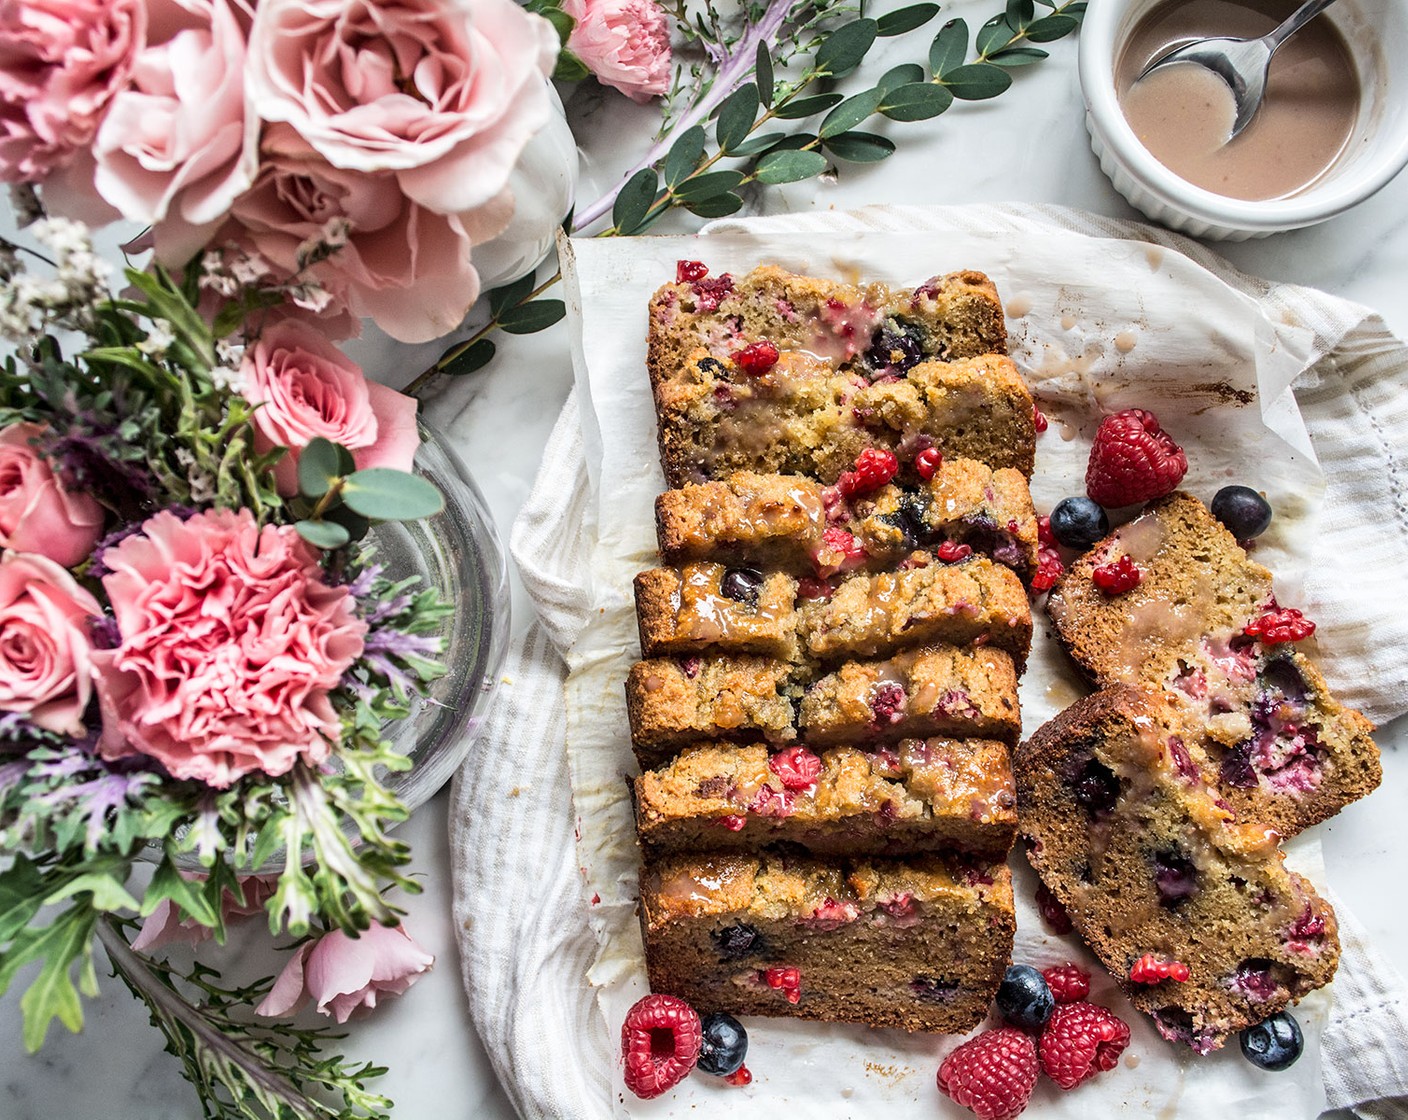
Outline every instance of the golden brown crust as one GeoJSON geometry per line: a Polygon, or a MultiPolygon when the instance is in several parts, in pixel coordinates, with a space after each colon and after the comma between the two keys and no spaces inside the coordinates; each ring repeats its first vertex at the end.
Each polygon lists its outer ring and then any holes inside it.
{"type": "Polygon", "coordinates": [[[696,560],[719,560],[779,567],[785,571],[806,572],[821,542],[825,519],[820,485],[801,477],[737,472],[726,479],[663,492],[656,500],[656,519],[659,548],[667,563],[677,565],[696,560]]]}
{"type": "Polygon", "coordinates": [[[749,653],[791,660],[797,656],[796,580],[783,573],[745,573],[746,578],[759,577],[756,590],[751,597],[730,598],[724,586],[730,571],[725,565],[702,562],[679,568],[656,568],[637,574],[634,583],[637,617],[642,653],[646,658],[712,653],[749,653]]]}

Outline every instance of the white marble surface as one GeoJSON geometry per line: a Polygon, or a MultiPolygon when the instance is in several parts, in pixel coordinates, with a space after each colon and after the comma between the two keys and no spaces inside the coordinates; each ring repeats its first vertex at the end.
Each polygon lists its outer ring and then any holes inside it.
{"type": "MultiPolygon", "coordinates": [[[[1075,43],[1054,43],[1050,62],[1018,74],[1013,89],[993,103],[960,104],[935,121],[887,128],[902,150],[882,165],[844,168],[839,178],[773,189],[760,200],[762,210],[850,207],[876,202],[939,203],[1009,200],[1055,203],[1122,217],[1137,217],[1108,186],[1088,148],[1075,72],[1075,43]]],[[[414,867],[426,890],[408,901],[408,928],[439,958],[435,971],[407,994],[351,1028],[348,1050],[391,1066],[378,1086],[398,1103],[394,1115],[415,1120],[505,1120],[512,1115],[468,1018],[450,924],[444,795],[429,803],[403,831],[416,848],[414,867]]],[[[102,995],[87,1005],[87,1027],[76,1037],[56,1027],[39,1057],[22,1056],[17,991],[0,999],[0,1117],[4,1120],[196,1120],[200,1108],[138,1006],[116,980],[104,979],[102,995]]],[[[476,476],[504,536],[530,487],[539,457],[572,378],[561,326],[540,336],[501,339],[501,356],[489,369],[463,379],[434,385],[425,397],[427,415],[448,435],[476,476]]],[[[1226,255],[1246,271],[1323,288],[1377,308],[1401,337],[1408,330],[1408,174],[1358,209],[1318,227],[1224,248],[1226,255]]],[[[1385,784],[1371,800],[1323,826],[1329,882],[1391,957],[1408,951],[1408,906],[1396,884],[1385,890],[1384,871],[1402,868],[1405,848],[1400,822],[1408,817],[1408,720],[1383,729],[1385,784]]],[[[644,147],[655,127],[652,111],[584,86],[571,95],[569,109],[586,155],[581,198],[587,201],[644,147]]],[[[363,350],[386,382],[402,385],[439,351],[436,346],[386,359],[370,345],[363,350]]],[[[921,59],[927,42],[921,34],[887,43],[866,66],[876,75],[893,63],[921,59]]],[[[977,26],[999,5],[963,1],[945,10],[977,26]]],[[[242,967],[278,967],[278,959],[258,945],[247,949],[242,967]]],[[[515,628],[526,625],[529,608],[515,585],[515,628]]],[[[661,231],[690,229],[683,221],[661,231]]]]}

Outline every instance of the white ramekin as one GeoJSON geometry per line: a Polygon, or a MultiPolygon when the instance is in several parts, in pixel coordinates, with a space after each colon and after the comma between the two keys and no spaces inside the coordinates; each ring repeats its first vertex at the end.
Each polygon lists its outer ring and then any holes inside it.
{"type": "Polygon", "coordinates": [[[1408,163],[1408,3],[1403,0],[1341,0],[1319,18],[1331,18],[1347,42],[1358,69],[1363,99],[1349,147],[1333,169],[1312,186],[1290,197],[1263,202],[1227,198],[1187,183],[1157,161],[1140,143],[1120,110],[1114,84],[1115,63],[1138,19],[1162,0],[1090,0],[1079,38],[1079,71],[1092,147],[1112,184],[1131,204],[1153,220],[1179,231],[1204,238],[1240,240],[1318,223],[1347,210],[1382,188],[1408,163]]]}

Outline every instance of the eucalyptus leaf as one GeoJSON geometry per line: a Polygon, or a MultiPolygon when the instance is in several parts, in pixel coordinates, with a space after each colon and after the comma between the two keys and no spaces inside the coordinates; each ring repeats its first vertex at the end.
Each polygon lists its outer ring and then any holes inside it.
{"type": "Polygon", "coordinates": [[[483,337],[475,342],[448,362],[441,371],[450,376],[460,376],[471,373],[487,365],[494,357],[496,350],[495,342],[483,337]]]}
{"type": "Polygon", "coordinates": [[[553,325],[565,316],[565,301],[554,299],[539,299],[506,311],[500,318],[500,328],[511,334],[528,334],[535,333],[553,325]]]}
{"type": "Polygon", "coordinates": [[[836,106],[823,120],[817,131],[823,140],[849,131],[869,118],[876,112],[885,94],[883,90],[876,88],[853,95],[836,106]]]}
{"type": "Polygon", "coordinates": [[[900,35],[916,29],[927,23],[940,11],[939,4],[926,2],[916,4],[887,13],[877,19],[877,34],[881,37],[890,37],[900,35]]]}
{"type": "Polygon", "coordinates": [[[757,48],[755,72],[755,77],[761,105],[766,108],[771,106],[774,94],[774,70],[771,56],[766,42],[760,41],[757,48]]]}
{"type": "Polygon", "coordinates": [[[743,199],[735,193],[725,193],[685,204],[691,213],[706,219],[725,217],[737,212],[743,205],[743,199]]]}
{"type": "Polygon", "coordinates": [[[876,21],[868,18],[862,18],[842,26],[823,40],[814,57],[814,65],[831,77],[841,77],[847,75],[859,66],[876,39],[878,28],[876,21]]]}
{"type": "Polygon", "coordinates": [[[773,115],[779,119],[801,119],[832,108],[843,100],[843,95],[836,93],[827,93],[798,98],[777,107],[773,115]]]}
{"type": "Polygon", "coordinates": [[[923,67],[914,63],[906,63],[894,67],[885,73],[878,81],[876,88],[888,92],[907,84],[923,82],[925,78],[923,67]]]}
{"type": "Polygon", "coordinates": [[[786,151],[798,151],[813,148],[819,139],[815,134],[803,132],[785,136],[775,144],[772,150],[777,152],[786,151]]]}
{"type": "Polygon", "coordinates": [[[631,234],[640,228],[656,198],[658,187],[658,180],[654,168],[646,167],[635,173],[622,188],[615,201],[612,213],[613,225],[619,234],[631,234]]]}
{"type": "Polygon", "coordinates": [[[871,133],[857,132],[848,132],[830,138],[825,141],[826,149],[838,158],[854,163],[869,163],[878,162],[893,154],[896,149],[894,142],[885,137],[871,133]]]}
{"type": "Polygon", "coordinates": [[[325,513],[325,521],[335,523],[345,529],[349,536],[350,542],[358,541],[365,537],[370,528],[370,520],[351,510],[345,505],[339,505],[325,513]]]}
{"type": "Polygon", "coordinates": [[[735,90],[724,102],[718,112],[716,127],[716,139],[721,152],[729,153],[746,139],[753,126],[758,111],[760,100],[758,88],[750,82],[735,90]]]}
{"type": "Polygon", "coordinates": [[[979,56],[985,58],[990,54],[1005,48],[1015,37],[1015,32],[1007,22],[1005,13],[993,17],[980,28],[976,38],[976,48],[979,56]]]}
{"type": "Polygon", "coordinates": [[[337,445],[323,437],[314,437],[300,453],[297,471],[299,490],[306,497],[314,499],[322,498],[331,487],[334,481],[342,475],[341,466],[337,445]]]}
{"type": "Polygon", "coordinates": [[[1049,56],[1048,52],[1033,47],[1010,47],[988,57],[988,61],[1006,67],[1013,67],[1027,65],[1039,62],[1049,56]]]}
{"type": "Polygon", "coordinates": [[[1035,8],[1033,0],[1006,0],[1005,21],[1014,30],[1020,30],[1028,24],[1032,22],[1035,17],[1035,8]]]}
{"type": "Polygon", "coordinates": [[[889,119],[906,122],[928,119],[943,113],[951,106],[955,96],[946,86],[925,82],[919,82],[903,85],[889,92],[880,106],[880,112],[889,119]]]}
{"type": "Polygon", "coordinates": [[[443,496],[433,484],[413,474],[387,468],[370,468],[353,473],[346,479],[343,492],[344,501],[353,511],[373,520],[390,521],[407,521],[432,516],[441,512],[444,506],[443,496]]]}
{"type": "Polygon", "coordinates": [[[827,161],[823,155],[814,151],[775,151],[763,157],[759,162],[755,177],[761,182],[772,185],[801,181],[816,176],[826,169],[827,161]]]}
{"type": "Polygon", "coordinates": [[[527,274],[510,283],[489,291],[489,307],[491,315],[496,317],[506,308],[515,306],[527,298],[534,288],[535,272],[532,270],[527,274]]]}
{"type": "Polygon", "coordinates": [[[941,29],[930,47],[929,60],[930,69],[934,76],[943,77],[951,70],[963,64],[968,48],[969,30],[965,20],[959,18],[948,21],[941,29]]]}
{"type": "Polygon", "coordinates": [[[351,535],[345,527],[332,520],[318,520],[304,519],[296,522],[294,527],[300,536],[314,547],[326,551],[331,551],[347,545],[351,539],[351,535]]]}
{"type": "Polygon", "coordinates": [[[1042,43],[1055,41],[1075,31],[1079,24],[1079,20],[1071,15],[1063,14],[1051,14],[1036,21],[1026,28],[1026,37],[1031,42],[1042,43]]]}
{"type": "Polygon", "coordinates": [[[1010,87],[1012,80],[1011,75],[998,66],[988,63],[976,63],[957,68],[946,76],[945,84],[954,97],[964,100],[981,100],[996,97],[1010,87]]]}
{"type": "Polygon", "coordinates": [[[733,150],[730,155],[736,158],[751,157],[769,150],[786,137],[786,133],[772,132],[752,137],[733,150]]]}
{"type": "Polygon", "coordinates": [[[713,171],[688,180],[675,189],[675,196],[684,201],[696,201],[732,191],[744,182],[743,174],[735,170],[713,171]]]}
{"type": "Polygon", "coordinates": [[[706,136],[702,126],[696,125],[684,131],[673,143],[663,165],[663,177],[667,186],[673,187],[689,176],[697,167],[703,155],[706,136]]]}

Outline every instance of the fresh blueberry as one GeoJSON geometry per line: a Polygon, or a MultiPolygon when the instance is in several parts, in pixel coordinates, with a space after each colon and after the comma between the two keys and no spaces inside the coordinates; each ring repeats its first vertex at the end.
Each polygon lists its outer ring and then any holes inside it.
{"type": "Polygon", "coordinates": [[[1092,757],[1077,778],[1075,784],[1075,798],[1092,816],[1113,811],[1121,789],[1119,779],[1109,768],[1092,757]]]}
{"type": "Polygon", "coordinates": [[[873,334],[871,345],[864,354],[865,361],[873,370],[900,373],[904,373],[919,363],[924,357],[921,343],[910,333],[903,330],[892,330],[882,327],[873,334]]]}
{"type": "Polygon", "coordinates": [[[735,1073],[744,1063],[748,1043],[746,1030],[737,1019],[727,1013],[717,1012],[703,1016],[701,1024],[701,1044],[697,1065],[702,1072],[716,1076],[724,1077],[735,1073]]]}
{"type": "Polygon", "coordinates": [[[1264,533],[1269,526],[1273,515],[1271,507],[1262,495],[1247,486],[1234,485],[1221,488],[1214,497],[1210,507],[1212,514],[1239,540],[1250,540],[1264,533]]]}
{"type": "Polygon", "coordinates": [[[996,994],[996,1006],[1005,1020],[1015,1026],[1035,1031],[1043,1028],[1051,1017],[1055,1007],[1055,1000],[1047,982],[1039,970],[1029,965],[1013,965],[1007,969],[996,994]]]}
{"type": "Polygon", "coordinates": [[[1110,526],[1105,510],[1090,498],[1078,496],[1064,499],[1052,511],[1050,518],[1050,528],[1054,537],[1061,545],[1082,551],[1091,547],[1108,534],[1110,526]]]}
{"type": "Polygon", "coordinates": [[[755,606],[764,580],[763,574],[753,569],[743,568],[730,568],[725,573],[721,581],[720,587],[722,594],[733,600],[755,606]]]}
{"type": "Polygon", "coordinates": [[[1300,1057],[1303,1047],[1302,1032],[1296,1020],[1288,1013],[1282,1012],[1242,1031],[1239,1036],[1242,1053],[1252,1064],[1269,1071],[1279,1071],[1287,1069],[1300,1057]]]}

